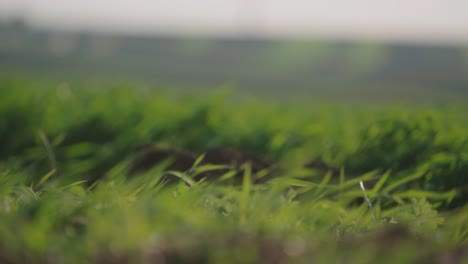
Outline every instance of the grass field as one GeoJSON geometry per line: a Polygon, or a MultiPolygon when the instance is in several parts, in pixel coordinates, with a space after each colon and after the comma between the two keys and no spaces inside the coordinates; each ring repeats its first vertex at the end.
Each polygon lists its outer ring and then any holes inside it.
{"type": "Polygon", "coordinates": [[[441,105],[363,104],[333,104],[311,99],[283,102],[233,96],[225,89],[204,93],[186,92],[178,93],[129,85],[95,87],[45,81],[15,81],[5,79],[0,82],[0,263],[416,263],[468,263],[468,107],[462,103],[441,105]]]}

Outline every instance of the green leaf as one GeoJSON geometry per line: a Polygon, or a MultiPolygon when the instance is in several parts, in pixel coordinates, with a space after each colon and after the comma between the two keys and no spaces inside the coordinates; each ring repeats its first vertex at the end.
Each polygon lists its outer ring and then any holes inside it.
{"type": "Polygon", "coordinates": [[[192,167],[192,168],[196,168],[203,160],[206,154],[204,153],[202,154],[197,158],[192,167]]]}
{"type": "Polygon", "coordinates": [[[180,179],[185,182],[188,186],[193,187],[197,185],[197,183],[187,175],[184,173],[176,171],[167,171],[166,174],[172,176],[174,176],[180,179]]]}
{"type": "Polygon", "coordinates": [[[218,165],[206,164],[208,165],[204,165],[194,168],[192,173],[191,174],[192,177],[194,177],[202,173],[210,171],[214,171],[219,170],[228,169],[231,167],[224,165],[218,165]]]}
{"type": "Polygon", "coordinates": [[[384,173],[384,174],[378,181],[375,185],[373,189],[367,193],[369,193],[369,196],[373,197],[376,196],[383,186],[390,176],[390,171],[388,171],[384,173]]]}
{"type": "Polygon", "coordinates": [[[41,179],[35,187],[35,189],[36,189],[41,186],[56,173],[56,169],[52,169],[51,171],[41,178],[41,179]]]}
{"type": "Polygon", "coordinates": [[[407,183],[418,179],[426,175],[426,172],[418,172],[418,173],[406,177],[394,182],[390,184],[385,188],[383,190],[384,193],[388,193],[393,190],[407,183]]]}
{"type": "Polygon", "coordinates": [[[246,220],[247,209],[248,205],[251,188],[252,183],[251,180],[251,163],[247,163],[243,165],[244,170],[244,174],[242,186],[242,191],[240,195],[239,206],[239,210],[240,224],[245,224],[246,220]]]}

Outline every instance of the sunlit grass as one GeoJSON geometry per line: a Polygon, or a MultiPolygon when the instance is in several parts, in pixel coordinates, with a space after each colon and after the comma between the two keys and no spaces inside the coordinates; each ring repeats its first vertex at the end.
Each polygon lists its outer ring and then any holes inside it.
{"type": "Polygon", "coordinates": [[[42,83],[34,87],[19,83],[3,88],[0,100],[0,139],[2,143],[0,154],[0,263],[296,263],[375,263],[430,263],[449,259],[449,263],[458,263],[467,258],[468,220],[467,196],[468,150],[468,124],[463,106],[425,108],[408,106],[382,107],[279,104],[232,100],[223,92],[187,98],[132,88],[104,88],[100,90],[59,86],[51,88],[42,83]],[[193,151],[198,157],[187,171],[165,170],[165,162],[130,178],[128,171],[138,145],[149,142],[193,151]],[[250,162],[239,166],[203,164],[205,148],[221,146],[256,152],[274,161],[276,166],[255,173],[250,162]],[[338,173],[303,168],[304,164],[317,158],[339,167],[338,173]],[[195,178],[205,172],[224,171],[215,180],[195,178]],[[254,180],[271,174],[275,176],[262,184],[254,184],[254,180]]]}

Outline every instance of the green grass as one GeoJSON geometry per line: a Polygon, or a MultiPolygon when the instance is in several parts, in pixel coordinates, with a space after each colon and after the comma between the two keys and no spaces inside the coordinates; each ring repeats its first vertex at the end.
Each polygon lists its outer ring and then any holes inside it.
{"type": "Polygon", "coordinates": [[[1,81],[0,105],[0,263],[311,263],[416,263],[466,263],[468,236],[468,124],[466,106],[350,105],[324,104],[316,101],[287,103],[231,98],[227,91],[221,90],[214,93],[175,95],[169,91],[151,90],[130,86],[78,87],[50,82],[1,81]],[[159,180],[166,174],[162,165],[135,177],[127,178],[127,169],[135,155],[135,146],[149,142],[185,149],[200,154],[208,147],[221,146],[258,153],[278,162],[277,177],[263,185],[251,184],[255,174],[248,163],[241,167],[241,184],[235,185],[222,177],[216,181],[193,181],[194,173],[207,169],[198,163],[192,171],[170,172],[176,183],[165,184],[159,180]],[[304,169],[302,165],[317,158],[342,168],[340,176],[304,169]],[[89,179],[100,179],[90,186],[89,179]]]}

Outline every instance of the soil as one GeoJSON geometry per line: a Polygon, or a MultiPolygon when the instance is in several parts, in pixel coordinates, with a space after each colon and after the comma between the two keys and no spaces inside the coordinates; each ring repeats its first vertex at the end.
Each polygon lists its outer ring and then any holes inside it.
{"type": "MultiPolygon", "coordinates": [[[[253,183],[263,183],[276,177],[281,174],[281,169],[277,161],[273,161],[262,155],[254,153],[226,147],[220,147],[208,148],[202,153],[196,153],[185,150],[174,148],[165,148],[159,147],[154,144],[149,143],[136,147],[136,156],[130,166],[128,171],[130,176],[138,175],[165,161],[170,162],[165,170],[188,172],[201,154],[205,155],[199,166],[208,164],[217,165],[225,165],[229,167],[221,169],[204,172],[195,176],[194,180],[198,181],[203,179],[210,180],[218,178],[222,175],[229,171],[234,170],[239,171],[232,177],[235,183],[241,182],[244,174],[242,167],[245,163],[250,163],[253,177],[253,183]],[[264,169],[266,174],[258,178],[256,174],[264,169]]],[[[304,165],[304,168],[313,169],[325,173],[331,172],[335,176],[340,175],[340,169],[319,159],[314,159],[304,165]]]]}
{"type": "Polygon", "coordinates": [[[137,151],[137,155],[135,159],[132,163],[129,169],[129,174],[133,175],[150,170],[154,166],[168,160],[170,161],[167,170],[184,171],[189,170],[197,159],[197,155],[188,151],[172,148],[161,148],[150,146],[146,147],[139,147],[137,151]]]}
{"type": "Polygon", "coordinates": [[[239,167],[248,162],[251,164],[251,168],[253,173],[255,173],[259,171],[271,167],[276,163],[270,161],[266,158],[257,154],[248,152],[243,152],[230,148],[218,147],[207,149],[205,152],[204,163],[210,164],[231,165],[235,167],[239,167]]]}
{"type": "Polygon", "coordinates": [[[318,171],[327,172],[325,173],[331,172],[332,174],[332,176],[337,177],[340,175],[340,168],[336,166],[331,165],[327,163],[320,159],[314,159],[304,165],[304,168],[318,170],[318,171]]]}

